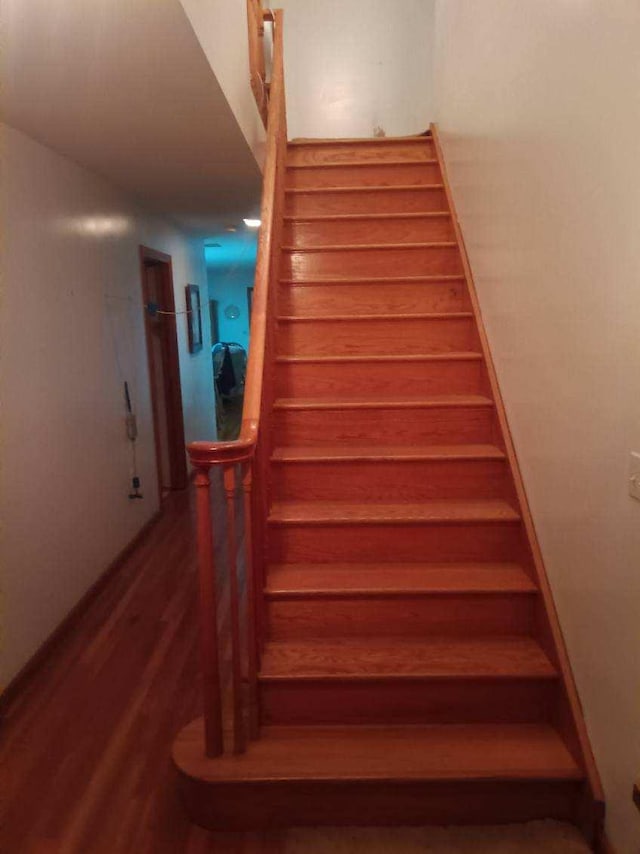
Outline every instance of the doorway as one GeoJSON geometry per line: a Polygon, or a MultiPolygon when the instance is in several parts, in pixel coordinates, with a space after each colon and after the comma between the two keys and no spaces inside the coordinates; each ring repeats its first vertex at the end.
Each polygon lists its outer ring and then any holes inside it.
{"type": "Polygon", "coordinates": [[[159,489],[161,503],[170,491],[184,489],[188,484],[180,377],[171,256],[141,245],[140,250],[141,272],[147,353],[153,417],[155,446],[159,489]]]}
{"type": "Polygon", "coordinates": [[[209,299],[209,310],[211,330],[211,340],[212,346],[220,341],[219,324],[219,301],[214,299],[209,299]]]}

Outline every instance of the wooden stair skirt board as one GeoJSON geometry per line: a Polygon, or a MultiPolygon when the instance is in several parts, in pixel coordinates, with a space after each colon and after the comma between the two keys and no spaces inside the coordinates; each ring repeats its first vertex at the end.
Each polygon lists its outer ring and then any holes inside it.
{"type": "Polygon", "coordinates": [[[299,140],[288,145],[280,258],[274,265],[277,309],[269,321],[277,347],[270,364],[270,418],[265,426],[269,504],[263,523],[262,647],[256,687],[260,733],[243,754],[204,759],[202,722],[194,722],[180,735],[173,750],[186,802],[194,820],[208,827],[240,830],[298,825],[497,823],[552,818],[574,821],[592,842],[600,837],[603,814],[602,794],[511,440],[435,130],[419,137],[377,140],[299,140]]]}

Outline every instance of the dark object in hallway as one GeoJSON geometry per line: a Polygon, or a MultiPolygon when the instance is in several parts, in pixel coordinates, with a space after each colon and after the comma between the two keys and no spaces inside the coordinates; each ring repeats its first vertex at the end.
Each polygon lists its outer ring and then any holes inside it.
{"type": "Polygon", "coordinates": [[[219,372],[216,377],[216,383],[218,391],[221,395],[229,395],[236,384],[236,378],[230,351],[228,343],[222,345],[223,350],[222,363],[219,372]]]}
{"type": "Polygon", "coordinates": [[[239,435],[241,423],[244,398],[244,388],[247,359],[246,350],[239,344],[232,342],[218,342],[212,348],[213,363],[216,399],[216,418],[218,439],[222,441],[235,440],[239,435]]]}

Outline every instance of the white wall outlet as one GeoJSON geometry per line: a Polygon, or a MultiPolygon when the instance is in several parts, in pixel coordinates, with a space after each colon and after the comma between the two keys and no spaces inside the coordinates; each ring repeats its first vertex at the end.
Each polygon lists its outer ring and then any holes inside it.
{"type": "Polygon", "coordinates": [[[629,492],[630,496],[640,501],[640,453],[636,452],[631,452],[630,458],[629,475],[629,492]]]}

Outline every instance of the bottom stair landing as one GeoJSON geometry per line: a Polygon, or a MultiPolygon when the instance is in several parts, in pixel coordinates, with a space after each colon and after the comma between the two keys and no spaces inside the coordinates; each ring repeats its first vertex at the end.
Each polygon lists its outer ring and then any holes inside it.
{"type": "Polygon", "coordinates": [[[199,719],[182,731],[174,746],[174,759],[179,771],[181,788],[193,821],[212,829],[243,830],[298,826],[330,825],[341,826],[360,825],[501,824],[544,818],[572,820],[578,810],[583,791],[584,776],[557,733],[550,726],[537,724],[398,726],[267,726],[244,754],[207,759],[203,755],[203,724],[199,719]]]}

